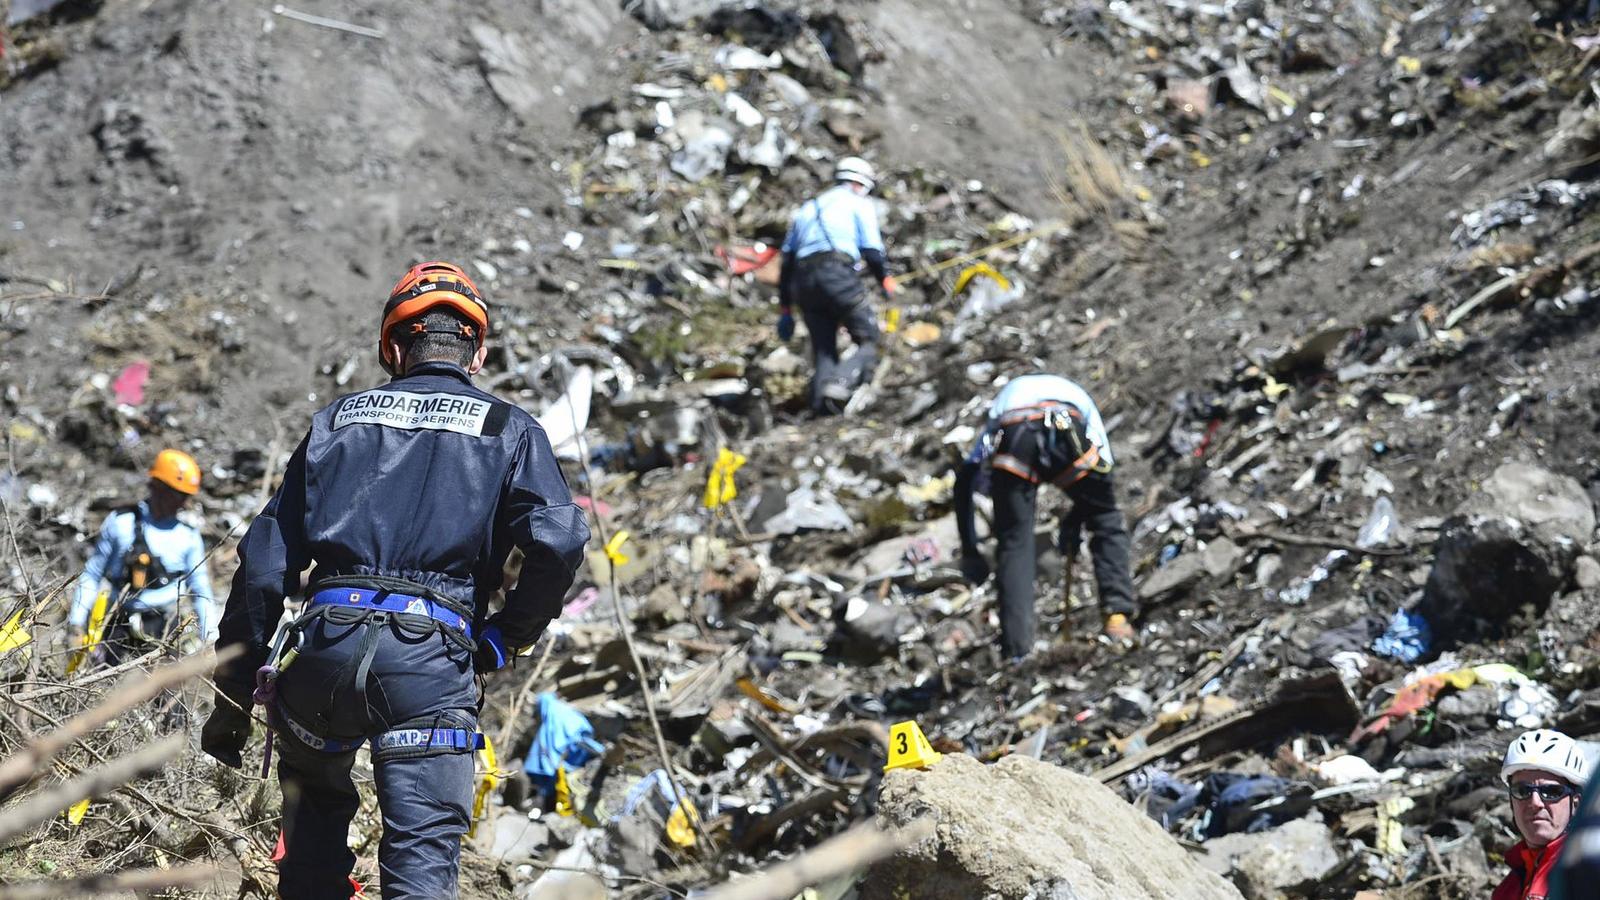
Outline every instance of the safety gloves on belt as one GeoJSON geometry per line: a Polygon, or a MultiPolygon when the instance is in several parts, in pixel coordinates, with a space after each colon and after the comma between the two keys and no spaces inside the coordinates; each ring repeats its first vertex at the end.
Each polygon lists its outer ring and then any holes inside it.
{"type": "Polygon", "coordinates": [[[251,733],[251,719],[248,713],[219,695],[214,709],[202,728],[201,737],[201,749],[222,764],[234,768],[239,768],[243,765],[241,755],[251,733]]]}
{"type": "Polygon", "coordinates": [[[789,306],[781,306],[777,326],[777,334],[781,341],[787,342],[793,337],[795,330],[795,321],[789,306]]]}
{"type": "Polygon", "coordinates": [[[475,669],[480,673],[493,671],[503,667],[511,658],[512,652],[508,647],[497,625],[489,625],[479,634],[474,659],[475,669]]]}

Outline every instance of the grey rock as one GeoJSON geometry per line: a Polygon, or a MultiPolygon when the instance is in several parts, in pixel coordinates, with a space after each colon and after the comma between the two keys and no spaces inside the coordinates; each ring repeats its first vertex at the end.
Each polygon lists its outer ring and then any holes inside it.
{"type": "Polygon", "coordinates": [[[1213,577],[1221,578],[1230,576],[1236,571],[1246,552],[1227,537],[1220,537],[1209,542],[1202,554],[1202,562],[1207,573],[1213,577]]]}
{"type": "Polygon", "coordinates": [[[544,822],[529,820],[526,816],[504,812],[495,819],[489,856],[499,861],[512,864],[537,858],[550,843],[550,829],[544,822]]]}
{"type": "Polygon", "coordinates": [[[1499,515],[1514,518],[1533,529],[1541,539],[1549,542],[1570,541],[1582,546],[1588,543],[1596,527],[1593,503],[1577,480],[1536,466],[1520,463],[1509,463],[1498,467],[1477,493],[1468,498],[1456,512],[1462,515],[1499,515]]]}
{"type": "Polygon", "coordinates": [[[1230,875],[1245,897],[1251,900],[1281,897],[1286,889],[1322,878],[1338,867],[1340,860],[1330,829],[1321,821],[1306,818],[1292,821],[1273,829],[1251,834],[1229,834],[1206,842],[1204,855],[1198,861],[1215,872],[1230,875]]]}
{"type": "Polygon", "coordinates": [[[1190,586],[1206,574],[1207,568],[1202,554],[1188,553],[1175,558],[1148,576],[1139,586],[1140,599],[1149,600],[1190,586]]]}
{"type": "Polygon", "coordinates": [[[1502,623],[1528,603],[1541,612],[1576,573],[1579,548],[1587,544],[1595,528],[1595,516],[1591,500],[1576,480],[1525,464],[1503,464],[1445,523],[1435,546],[1435,561],[1427,581],[1420,610],[1440,637],[1451,637],[1480,622],[1502,623]]]}
{"type": "Polygon", "coordinates": [[[1575,579],[1577,586],[1586,591],[1592,591],[1600,588],[1600,562],[1589,556],[1585,555],[1578,558],[1575,565],[1575,579]]]}

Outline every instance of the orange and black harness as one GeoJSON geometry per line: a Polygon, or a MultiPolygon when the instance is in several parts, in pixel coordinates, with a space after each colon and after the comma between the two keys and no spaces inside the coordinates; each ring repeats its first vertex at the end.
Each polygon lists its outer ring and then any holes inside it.
{"type": "Polygon", "coordinates": [[[1055,476],[1047,479],[1032,465],[1008,452],[997,452],[991,459],[991,466],[1033,484],[1039,484],[1046,481],[1062,488],[1068,488],[1092,472],[1106,473],[1111,470],[1110,462],[1103,459],[1098,448],[1086,437],[1084,413],[1075,406],[1057,400],[1011,410],[1003,414],[992,427],[998,432],[1026,423],[1037,422],[1042,423],[1046,455],[1052,455],[1055,440],[1070,441],[1072,461],[1055,476]]]}

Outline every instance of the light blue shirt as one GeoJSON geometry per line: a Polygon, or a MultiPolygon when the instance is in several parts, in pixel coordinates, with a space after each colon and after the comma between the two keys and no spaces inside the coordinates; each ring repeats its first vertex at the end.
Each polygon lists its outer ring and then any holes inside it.
{"type": "Polygon", "coordinates": [[[988,413],[986,427],[969,459],[975,456],[978,462],[989,455],[985,448],[993,449],[989,437],[1000,430],[999,421],[1005,414],[1015,410],[1051,402],[1066,403],[1076,407],[1085,416],[1085,431],[1088,438],[1098,449],[1101,460],[1108,466],[1114,463],[1108,436],[1099,410],[1086,391],[1074,382],[1060,376],[1045,374],[1032,374],[1014,378],[1004,386],[991,404],[988,413]]]}
{"type": "MultiPolygon", "coordinates": [[[[147,503],[140,501],[145,541],[151,553],[174,579],[160,588],[149,588],[129,597],[125,602],[130,611],[174,608],[185,588],[195,609],[198,629],[205,640],[214,641],[217,637],[211,584],[206,565],[203,541],[198,531],[174,517],[163,521],[150,520],[147,503]]],[[[134,542],[135,515],[131,510],[108,515],[79,580],[68,623],[77,628],[85,627],[103,579],[119,589],[125,581],[124,558],[134,542]]]]}
{"type": "Polygon", "coordinates": [[[839,252],[859,261],[862,250],[884,251],[875,205],[870,198],[856,193],[848,184],[838,184],[796,210],[782,247],[782,252],[800,258],[823,252],[839,252]]]}

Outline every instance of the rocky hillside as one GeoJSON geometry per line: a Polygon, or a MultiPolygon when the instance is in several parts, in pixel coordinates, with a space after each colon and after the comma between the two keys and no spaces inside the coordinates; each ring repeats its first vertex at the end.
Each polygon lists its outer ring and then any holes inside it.
{"type": "MultiPolygon", "coordinates": [[[[411,260],[439,256],[473,266],[503,322],[484,382],[572,432],[571,395],[583,438],[568,475],[631,557],[617,572],[596,554],[538,674],[618,748],[580,776],[611,813],[656,760],[637,679],[616,637],[614,605],[634,624],[677,772],[700,798],[713,850],[664,847],[661,832],[506,809],[467,862],[483,891],[528,888],[555,854],[644,897],[638,878],[689,888],[813,844],[874,810],[885,725],[915,717],[940,749],[991,759],[1018,752],[1101,777],[1202,845],[1247,896],[1332,896],[1417,883],[1441,896],[1481,896],[1514,837],[1494,779],[1499,752],[1519,726],[1593,733],[1596,449],[1595,334],[1598,26],[1585,2],[1330,4],[948,0],[755,5],[594,0],[261,7],[169,0],[141,2],[12,3],[0,76],[0,321],[11,595],[47,648],[62,610],[40,596],[75,571],[104,510],[135,495],[155,449],[181,445],[207,468],[201,515],[219,584],[232,575],[231,536],[259,508],[313,409],[379,377],[371,335],[386,288],[411,260]],[[953,573],[950,467],[1000,380],[1040,368],[1080,380],[1108,416],[1145,610],[1133,648],[1101,641],[1088,571],[1066,585],[1053,551],[1041,558],[1040,604],[1053,646],[1016,671],[994,659],[993,584],[971,591],[953,573]],[[771,270],[754,264],[845,153],[864,154],[887,173],[879,193],[890,257],[903,283],[884,366],[852,417],[814,421],[800,412],[806,349],[775,338],[771,270]],[[715,515],[701,505],[709,468],[724,447],[745,455],[736,501],[715,515]],[[1223,805],[1224,777],[1271,777],[1272,810],[1223,805]],[[1406,679],[1464,671],[1403,715],[1390,705],[1406,679]],[[1281,830],[1293,826],[1304,867],[1262,864],[1281,830]]],[[[65,848],[126,841],[126,827],[105,815],[87,832],[53,824],[18,865],[86,869],[65,848]]],[[[251,856],[206,828],[170,826],[137,863],[196,844],[249,878],[251,856]]],[[[492,683],[486,719],[527,747],[520,670],[492,683]]],[[[271,851],[273,826],[223,806],[258,852],[271,851]]],[[[196,758],[183,763],[235,797],[243,788],[196,758]]]]}

